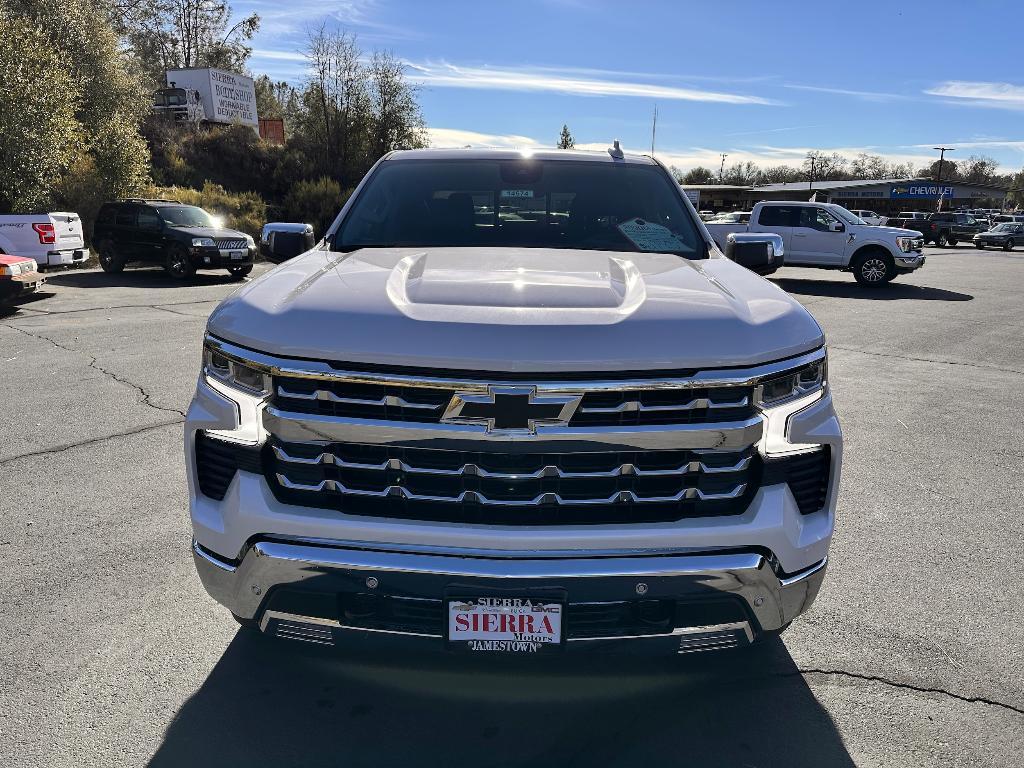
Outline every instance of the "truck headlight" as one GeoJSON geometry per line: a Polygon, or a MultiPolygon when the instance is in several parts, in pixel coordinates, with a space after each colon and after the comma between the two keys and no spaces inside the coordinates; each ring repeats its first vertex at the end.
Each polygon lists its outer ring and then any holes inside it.
{"type": "Polygon", "coordinates": [[[913,250],[915,238],[909,237],[898,237],[896,240],[897,246],[902,252],[907,253],[913,250]]]}
{"type": "Polygon", "coordinates": [[[213,238],[203,237],[197,238],[192,238],[192,247],[215,247],[215,242],[213,238]]]}
{"type": "Polygon", "coordinates": [[[238,417],[238,426],[232,429],[207,429],[208,434],[228,441],[251,445],[261,445],[265,438],[262,423],[262,410],[271,392],[271,378],[259,369],[223,354],[209,341],[204,345],[202,375],[207,384],[222,396],[236,405],[238,417]]]}
{"type": "Polygon", "coordinates": [[[790,419],[793,415],[820,400],[827,390],[827,358],[823,358],[780,375],[763,380],[755,389],[755,401],[764,418],[764,430],[760,447],[764,456],[782,456],[817,449],[819,444],[791,443],[788,436],[790,419]]]}

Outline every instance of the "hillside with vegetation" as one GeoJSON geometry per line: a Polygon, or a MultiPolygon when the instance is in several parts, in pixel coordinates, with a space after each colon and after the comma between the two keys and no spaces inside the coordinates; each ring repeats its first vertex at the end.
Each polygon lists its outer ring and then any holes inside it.
{"type": "Polygon", "coordinates": [[[260,29],[257,14],[236,21],[228,4],[212,0],[8,0],[0,8],[0,92],[14,109],[0,110],[0,213],[74,209],[89,227],[102,201],[129,196],[160,196],[200,204],[223,216],[229,224],[256,236],[266,218],[308,221],[322,234],[357,181],[380,156],[390,150],[426,146],[426,135],[415,86],[406,79],[402,63],[388,52],[364,52],[352,35],[322,29],[310,31],[306,47],[309,75],[296,86],[255,74],[259,115],[284,120],[286,143],[278,145],[263,141],[250,127],[176,124],[152,112],[152,95],[167,68],[213,66],[246,73],[252,36],[260,29]]]}

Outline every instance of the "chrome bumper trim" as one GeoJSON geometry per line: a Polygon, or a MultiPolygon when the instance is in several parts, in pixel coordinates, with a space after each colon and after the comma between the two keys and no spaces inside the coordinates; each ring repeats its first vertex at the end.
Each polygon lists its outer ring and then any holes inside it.
{"type": "Polygon", "coordinates": [[[743,599],[763,630],[778,629],[811,606],[826,571],[827,559],[798,574],[779,580],[766,558],[756,553],[708,553],[631,556],[499,559],[458,557],[445,554],[415,553],[311,545],[307,543],[263,541],[252,546],[237,566],[216,557],[193,541],[194,560],[204,585],[211,596],[241,618],[257,618],[264,595],[275,586],[298,583],[333,573],[364,578],[374,574],[385,587],[387,573],[421,576],[429,581],[456,578],[535,581],[550,580],[565,585],[588,583],[592,587],[596,580],[608,580],[608,589],[629,590],[633,595],[637,581],[650,584],[650,597],[713,592],[730,593],[743,599]]]}
{"type": "Polygon", "coordinates": [[[744,449],[757,442],[762,437],[763,421],[760,415],[738,422],[643,426],[605,427],[538,426],[535,433],[516,434],[489,432],[485,426],[457,424],[401,422],[348,418],[291,412],[269,405],[264,409],[263,424],[266,431],[284,442],[300,442],[317,441],[382,445],[423,446],[439,449],[492,451],[497,442],[505,453],[533,453],[546,450],[562,452],[635,449],[744,449]]]}

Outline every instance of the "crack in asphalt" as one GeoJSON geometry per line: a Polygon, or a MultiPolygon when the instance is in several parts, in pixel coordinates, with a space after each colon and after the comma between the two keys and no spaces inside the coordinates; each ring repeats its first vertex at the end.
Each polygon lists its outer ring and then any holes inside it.
{"type": "Polygon", "coordinates": [[[984,697],[972,697],[959,694],[939,688],[930,688],[891,680],[880,676],[857,673],[840,670],[832,670],[811,668],[809,669],[798,669],[793,672],[782,674],[786,677],[812,675],[843,677],[867,682],[878,683],[895,688],[922,693],[931,693],[943,695],[965,703],[978,703],[1004,709],[1024,716],[1024,707],[1020,707],[984,697]]]}
{"type": "Polygon", "coordinates": [[[146,406],[164,412],[176,413],[184,418],[186,414],[180,409],[158,405],[151,401],[152,395],[143,387],[112,371],[107,370],[99,364],[96,357],[86,352],[63,345],[48,337],[23,329],[6,322],[4,325],[29,337],[48,342],[55,347],[64,351],[85,356],[89,358],[88,366],[100,372],[106,376],[135,390],[142,396],[141,403],[146,406]]]}
{"type": "Polygon", "coordinates": [[[65,444],[50,448],[25,453],[0,459],[0,466],[17,460],[61,453],[76,448],[99,443],[120,437],[126,437],[185,423],[183,418],[136,428],[116,433],[91,438],[78,442],[65,444]]]}
{"type": "Polygon", "coordinates": [[[18,306],[19,310],[32,312],[36,316],[53,316],[86,312],[97,312],[130,308],[146,308],[161,309],[168,306],[183,306],[199,304],[219,303],[220,298],[179,302],[170,302],[162,304],[140,304],[116,305],[66,310],[42,310],[23,305],[18,306]]]}
{"type": "Polygon", "coordinates": [[[827,344],[828,348],[879,357],[892,358],[918,362],[924,362],[947,365],[968,367],[1001,372],[1011,373],[1020,375],[1024,374],[1022,370],[987,365],[976,363],[917,357],[892,353],[875,352],[832,344],[827,344]]]}

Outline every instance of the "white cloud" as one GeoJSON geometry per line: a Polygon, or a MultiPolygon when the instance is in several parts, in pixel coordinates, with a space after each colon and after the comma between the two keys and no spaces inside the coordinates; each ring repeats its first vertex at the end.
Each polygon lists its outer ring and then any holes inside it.
{"type": "Polygon", "coordinates": [[[881,102],[900,100],[908,98],[907,96],[892,93],[845,89],[839,88],[792,84],[787,84],[783,87],[794,90],[841,95],[853,97],[868,101],[881,102]]]}
{"type": "Polygon", "coordinates": [[[551,92],[581,96],[611,96],[737,104],[753,104],[764,105],[777,103],[763,97],[666,85],[647,82],[634,82],[599,76],[596,70],[593,76],[583,76],[573,71],[544,68],[509,69],[485,67],[462,67],[447,63],[424,63],[406,62],[412,70],[411,79],[427,86],[531,92],[551,92]]]}
{"type": "Polygon", "coordinates": [[[481,147],[520,148],[531,148],[541,146],[539,142],[529,137],[511,134],[491,134],[459,129],[439,128],[432,127],[427,129],[431,147],[440,148],[455,148],[468,146],[481,147]]]}
{"type": "Polygon", "coordinates": [[[947,81],[925,91],[929,95],[944,97],[955,103],[977,106],[1017,110],[1024,109],[1024,86],[995,82],[961,81],[947,81]]]}

